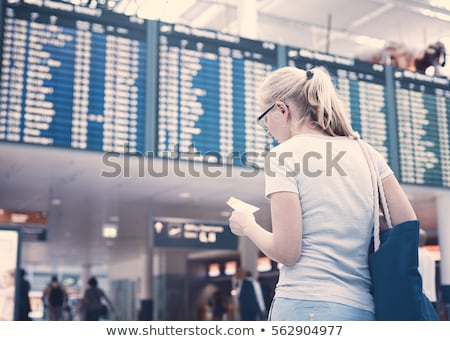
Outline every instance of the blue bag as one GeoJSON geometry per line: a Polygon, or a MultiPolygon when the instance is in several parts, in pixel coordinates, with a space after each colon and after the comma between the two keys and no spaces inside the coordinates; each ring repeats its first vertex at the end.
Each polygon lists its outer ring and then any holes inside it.
{"type": "Polygon", "coordinates": [[[371,173],[374,196],[374,229],[372,243],[372,249],[369,253],[369,268],[372,278],[372,287],[375,306],[375,319],[385,321],[415,321],[424,320],[435,321],[440,320],[437,313],[429,300],[423,292],[422,285],[422,278],[418,270],[418,256],[420,224],[418,220],[412,220],[393,226],[391,221],[387,202],[383,190],[381,178],[376,168],[370,153],[366,146],[359,141],[362,150],[366,158],[371,173]],[[388,229],[380,234],[380,203],[388,229]]]}
{"type": "Polygon", "coordinates": [[[380,234],[380,245],[378,250],[369,254],[369,268],[372,276],[373,292],[375,307],[375,320],[392,321],[408,321],[427,320],[436,321],[440,319],[431,303],[422,290],[422,279],[418,269],[418,255],[420,222],[416,220],[412,220],[397,225],[380,234]]]}

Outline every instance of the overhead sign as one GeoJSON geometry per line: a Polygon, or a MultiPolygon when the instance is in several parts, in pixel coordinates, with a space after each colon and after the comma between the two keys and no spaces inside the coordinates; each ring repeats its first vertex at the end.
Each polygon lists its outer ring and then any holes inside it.
{"type": "Polygon", "coordinates": [[[153,227],[154,232],[153,234],[154,246],[159,247],[191,248],[202,249],[219,249],[236,250],[238,239],[230,230],[228,224],[221,222],[212,222],[194,221],[176,218],[163,218],[154,220],[153,227]]]}
{"type": "Polygon", "coordinates": [[[46,242],[47,240],[47,228],[45,227],[31,226],[24,226],[22,227],[21,228],[22,238],[22,242],[46,242]]]}
{"type": "Polygon", "coordinates": [[[144,151],[146,79],[146,25],[145,20],[98,9],[92,9],[55,1],[10,1],[5,1],[1,20],[2,30],[0,92],[0,141],[55,146],[76,149],[137,153],[144,151]]]}
{"type": "Polygon", "coordinates": [[[178,24],[160,23],[158,77],[159,90],[158,131],[158,156],[165,157],[173,153],[180,158],[189,158],[193,155],[207,155],[208,162],[215,161],[220,164],[247,165],[257,165],[263,168],[264,160],[261,154],[271,142],[271,138],[255,123],[256,115],[259,111],[259,103],[256,96],[258,87],[267,75],[277,67],[277,52],[275,43],[253,40],[204,29],[193,28],[178,24]],[[239,158],[230,156],[240,152],[239,158]]]}
{"type": "Polygon", "coordinates": [[[16,210],[0,209],[0,223],[23,225],[21,224],[34,225],[47,225],[48,220],[47,216],[47,212],[39,211],[22,211],[16,210]]]}
{"type": "Polygon", "coordinates": [[[302,48],[288,47],[286,51],[289,65],[304,69],[311,69],[312,67],[321,66],[325,67],[332,77],[338,93],[339,97],[348,113],[353,129],[361,134],[362,138],[373,146],[389,161],[389,142],[390,135],[388,129],[388,113],[386,81],[386,71],[383,65],[369,63],[344,57],[327,54],[302,48]]]}

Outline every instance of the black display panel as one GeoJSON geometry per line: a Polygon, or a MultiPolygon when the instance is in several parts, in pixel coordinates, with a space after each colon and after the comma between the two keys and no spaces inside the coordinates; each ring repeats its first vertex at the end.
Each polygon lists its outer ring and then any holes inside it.
{"type": "Polygon", "coordinates": [[[238,237],[231,232],[228,224],[221,222],[213,222],[197,221],[188,219],[172,218],[158,218],[153,223],[153,246],[158,247],[191,248],[198,249],[215,249],[236,250],[238,246],[238,237]]]}
{"type": "Polygon", "coordinates": [[[401,181],[405,183],[450,187],[450,123],[449,119],[450,107],[450,84],[448,78],[435,77],[403,70],[394,70],[395,95],[398,126],[399,152],[401,181]]]}
{"type": "Polygon", "coordinates": [[[287,47],[287,58],[289,66],[295,66],[302,69],[308,69],[318,66],[322,66],[326,68],[333,80],[337,89],[338,95],[349,113],[352,126],[361,136],[365,140],[375,148],[388,160],[390,160],[389,149],[390,144],[388,130],[386,75],[385,66],[361,61],[345,57],[337,56],[309,50],[301,48],[287,47]]]}
{"type": "Polygon", "coordinates": [[[160,23],[159,41],[159,103],[157,156],[184,158],[187,154],[192,159],[192,154],[199,155],[199,160],[223,164],[244,165],[263,165],[263,153],[272,142],[263,129],[257,125],[256,120],[260,109],[257,100],[257,90],[263,79],[277,67],[277,51],[274,43],[251,40],[212,31],[192,28],[183,25],[160,23]],[[208,154],[208,159],[200,157],[208,154]]]}
{"type": "Polygon", "coordinates": [[[136,153],[144,150],[145,117],[146,27],[144,20],[97,9],[92,9],[55,1],[9,1],[3,1],[2,16],[3,29],[0,94],[0,140],[81,149],[136,153]]]}

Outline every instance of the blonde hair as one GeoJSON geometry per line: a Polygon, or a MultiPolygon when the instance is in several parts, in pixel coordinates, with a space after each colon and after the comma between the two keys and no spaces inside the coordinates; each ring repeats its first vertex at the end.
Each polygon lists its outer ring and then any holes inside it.
{"type": "Polygon", "coordinates": [[[327,70],[321,67],[316,67],[308,71],[303,70],[295,67],[282,67],[270,74],[262,84],[259,90],[259,97],[268,105],[277,101],[292,100],[298,107],[300,112],[299,125],[306,120],[319,127],[330,136],[347,136],[359,139],[359,134],[352,129],[350,122],[344,107],[338,97],[334,86],[327,70]]]}

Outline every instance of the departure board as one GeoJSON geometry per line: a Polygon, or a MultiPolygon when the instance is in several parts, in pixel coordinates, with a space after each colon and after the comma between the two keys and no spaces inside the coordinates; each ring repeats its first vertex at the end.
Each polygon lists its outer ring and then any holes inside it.
{"type": "Polygon", "coordinates": [[[405,183],[450,187],[450,124],[449,120],[450,106],[450,84],[448,78],[434,77],[399,69],[394,72],[395,95],[398,126],[399,152],[401,181],[405,183]]]}
{"type": "Polygon", "coordinates": [[[332,55],[300,48],[287,47],[287,51],[288,65],[297,67],[303,69],[309,69],[313,67],[320,66],[326,68],[333,80],[340,98],[349,114],[352,126],[355,131],[359,132],[362,138],[369,143],[383,155],[389,161],[389,136],[387,126],[386,83],[385,67],[382,65],[373,64],[345,57],[332,55]]]}
{"type": "Polygon", "coordinates": [[[0,140],[41,145],[47,145],[78,149],[135,153],[144,150],[145,116],[146,28],[144,20],[136,18],[56,1],[16,1],[3,1],[3,28],[0,93],[0,140]]]}
{"type": "Polygon", "coordinates": [[[197,160],[222,164],[263,166],[263,154],[272,141],[262,128],[257,125],[256,119],[260,110],[257,98],[257,89],[265,77],[277,67],[277,52],[275,43],[250,40],[218,32],[192,28],[183,25],[161,23],[159,38],[159,98],[158,135],[157,148],[159,156],[180,158],[198,156],[197,160]],[[205,154],[209,158],[201,158],[205,154]]]}

